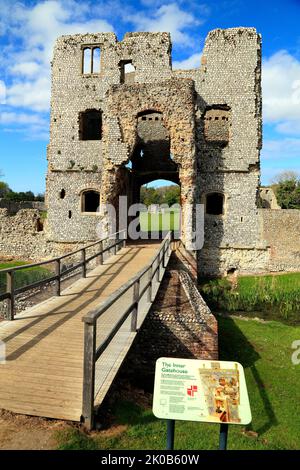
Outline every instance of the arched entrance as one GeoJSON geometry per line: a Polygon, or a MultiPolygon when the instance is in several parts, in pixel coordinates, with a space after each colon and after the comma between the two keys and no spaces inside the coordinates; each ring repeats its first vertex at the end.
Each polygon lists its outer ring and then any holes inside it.
{"type": "Polygon", "coordinates": [[[173,230],[175,238],[179,238],[180,232],[181,215],[180,206],[180,185],[176,184],[169,180],[158,179],[140,187],[140,201],[143,206],[139,216],[140,222],[140,229],[144,238],[148,238],[151,239],[158,232],[161,238],[165,232],[173,230]]]}
{"type": "MultiPolygon", "coordinates": [[[[177,184],[180,183],[178,166],[171,156],[170,149],[170,135],[168,130],[165,125],[162,112],[154,110],[146,110],[137,114],[136,140],[136,144],[129,164],[123,165],[129,173],[129,183],[128,199],[131,204],[135,204],[142,203],[141,196],[141,188],[148,183],[152,183],[157,180],[162,180],[177,184]]],[[[150,238],[154,231],[149,230],[146,235],[145,224],[138,226],[142,233],[143,238],[150,238]]],[[[162,223],[158,223],[157,231],[162,237],[165,230],[160,230],[159,227],[162,227],[162,223]]],[[[155,216],[151,217],[150,212],[147,218],[154,220],[155,216]]],[[[145,214],[141,214],[142,219],[145,220],[145,214]]],[[[158,218],[162,219],[162,212],[158,218]]],[[[129,216],[129,223],[133,219],[129,216]]],[[[140,217],[139,213],[135,214],[140,217]]]]}
{"type": "MultiPolygon", "coordinates": [[[[143,185],[157,179],[164,179],[180,185],[182,210],[181,237],[184,243],[189,243],[193,235],[193,223],[194,219],[196,168],[194,87],[190,81],[182,80],[171,80],[155,84],[148,85],[136,84],[115,86],[109,90],[107,102],[108,106],[104,119],[102,147],[103,155],[102,187],[101,198],[102,207],[113,205],[119,222],[120,204],[121,196],[126,196],[128,206],[140,203],[140,190],[143,185]]],[[[109,212],[104,212],[100,222],[110,230],[110,222],[111,218],[109,212]]],[[[118,230],[128,227],[131,223],[131,213],[128,217],[116,226],[118,230]]],[[[137,213],[134,217],[138,220],[137,213]]]]}

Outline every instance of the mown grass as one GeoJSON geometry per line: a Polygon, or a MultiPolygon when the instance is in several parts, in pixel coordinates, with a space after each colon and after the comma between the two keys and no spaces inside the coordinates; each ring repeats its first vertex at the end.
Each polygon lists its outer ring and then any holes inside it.
{"type": "Polygon", "coordinates": [[[210,307],[214,310],[229,312],[234,312],[238,311],[243,312],[250,316],[258,316],[265,319],[275,319],[293,324],[300,324],[300,273],[289,273],[291,274],[238,277],[237,284],[234,288],[228,279],[203,280],[200,287],[201,292],[210,307]]]}
{"type": "MultiPolygon", "coordinates": [[[[244,365],[253,419],[249,426],[230,426],[228,444],[229,449],[269,450],[274,449],[300,449],[300,419],[297,397],[300,386],[300,366],[293,365],[291,361],[292,350],[291,345],[293,341],[300,338],[300,327],[294,327],[278,322],[259,322],[251,319],[247,320],[219,317],[220,359],[237,361],[244,365]]],[[[116,432],[99,431],[87,436],[78,429],[70,429],[56,434],[59,449],[130,449],[135,450],[142,449],[153,450],[166,449],[166,423],[162,420],[156,419],[149,408],[145,408],[132,401],[117,401],[112,411],[116,432]]],[[[194,450],[218,448],[218,425],[177,421],[175,437],[175,449],[189,449],[194,450]]]]}
{"type": "Polygon", "coordinates": [[[142,212],[139,217],[141,229],[143,231],[148,231],[171,230],[179,230],[180,224],[180,212],[171,211],[168,213],[159,213],[155,214],[155,213],[142,212]]]}
{"type": "MultiPolygon", "coordinates": [[[[14,277],[14,282],[15,290],[26,285],[29,285],[40,280],[49,278],[53,273],[48,269],[44,267],[38,267],[25,268],[19,271],[16,271],[14,277]]],[[[19,266],[26,266],[27,262],[19,261],[14,262],[4,263],[0,264],[0,293],[5,292],[6,288],[6,273],[1,273],[1,270],[4,269],[11,268],[19,266]]]]}

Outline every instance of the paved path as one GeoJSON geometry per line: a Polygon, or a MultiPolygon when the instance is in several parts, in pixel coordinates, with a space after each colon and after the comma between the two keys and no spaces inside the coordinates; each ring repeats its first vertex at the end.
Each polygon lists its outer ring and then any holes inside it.
{"type": "MultiPolygon", "coordinates": [[[[145,266],[158,250],[159,244],[141,244],[128,246],[89,273],[86,279],[80,279],[64,291],[60,297],[54,297],[23,312],[13,322],[5,321],[0,324],[0,340],[5,343],[7,363],[0,365],[0,408],[24,414],[76,421],[80,421],[82,405],[83,337],[83,327],[82,316],[92,310],[145,266]]],[[[116,369],[121,362],[122,350],[127,350],[131,341],[129,326],[124,323],[124,327],[111,345],[112,349],[105,352],[102,363],[99,360],[96,372],[96,391],[98,395],[98,403],[103,398],[116,369]]],[[[98,338],[105,337],[114,323],[118,315],[118,305],[115,305],[97,324],[98,338]]],[[[128,291],[128,303],[132,294],[128,291]]]]}

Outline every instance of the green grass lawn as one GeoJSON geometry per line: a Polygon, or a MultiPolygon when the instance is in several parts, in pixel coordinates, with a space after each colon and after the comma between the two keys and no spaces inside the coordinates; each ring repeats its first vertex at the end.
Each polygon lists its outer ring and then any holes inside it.
{"type": "MultiPolygon", "coordinates": [[[[26,285],[28,285],[38,281],[49,277],[53,274],[50,269],[44,267],[36,266],[38,267],[25,268],[15,273],[15,287],[16,289],[26,285]]],[[[19,261],[14,261],[16,262],[0,263],[0,293],[5,292],[6,286],[6,273],[1,273],[1,269],[5,269],[20,266],[26,266],[27,262],[19,261]]]]}
{"type": "Polygon", "coordinates": [[[161,213],[156,214],[154,213],[142,212],[139,217],[140,221],[141,231],[148,231],[171,230],[179,230],[180,222],[180,212],[171,211],[171,212],[163,214],[161,213]]]}
{"type": "MultiPolygon", "coordinates": [[[[236,360],[244,365],[253,419],[251,426],[230,426],[228,444],[228,449],[300,449],[300,418],[299,411],[300,365],[296,366],[291,363],[291,345],[293,341],[300,338],[300,326],[291,326],[278,322],[261,322],[250,319],[246,320],[219,317],[220,360],[236,360]]],[[[121,425],[117,433],[102,431],[87,435],[74,428],[57,433],[58,449],[155,449],[165,449],[166,435],[166,423],[154,417],[150,408],[145,408],[133,402],[118,400],[112,410],[115,426],[121,425]]],[[[218,448],[218,425],[178,421],[176,424],[175,449],[208,450],[218,448]]]]}

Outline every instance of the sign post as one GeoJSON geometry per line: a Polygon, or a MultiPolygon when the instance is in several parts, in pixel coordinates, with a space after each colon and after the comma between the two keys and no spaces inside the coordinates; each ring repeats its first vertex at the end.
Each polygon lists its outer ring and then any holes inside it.
{"type": "Polygon", "coordinates": [[[175,428],[175,420],[167,420],[167,450],[174,450],[174,446],[175,428]]]}
{"type": "Polygon", "coordinates": [[[228,424],[224,423],[223,422],[220,426],[219,446],[219,450],[226,450],[227,448],[228,430],[228,424]]]}
{"type": "Polygon", "coordinates": [[[215,423],[220,425],[219,449],[224,451],[227,447],[228,425],[249,424],[252,418],[243,367],[238,362],[168,358],[159,358],[156,363],[153,405],[153,413],[157,418],[167,419],[167,450],[174,450],[175,420],[182,420],[215,423]]]}

